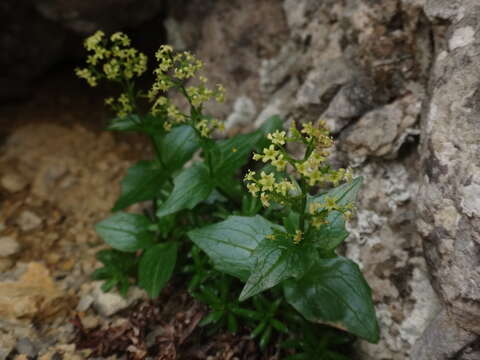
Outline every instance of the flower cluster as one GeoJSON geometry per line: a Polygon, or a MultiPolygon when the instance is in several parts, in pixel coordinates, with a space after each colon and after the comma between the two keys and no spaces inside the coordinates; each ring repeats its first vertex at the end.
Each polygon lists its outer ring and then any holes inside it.
{"type": "Polygon", "coordinates": [[[76,68],[76,74],[84,79],[93,87],[97,85],[99,80],[103,78],[116,81],[129,80],[135,77],[141,76],[147,69],[147,56],[140,52],[130,46],[130,39],[126,34],[119,32],[112,34],[108,40],[102,31],[97,31],[96,33],[85,40],[84,45],[86,49],[90,54],[87,58],[88,67],[82,69],[76,68]]]}
{"type": "MultiPolygon", "coordinates": [[[[308,209],[305,208],[305,202],[310,191],[316,188],[327,188],[332,185],[337,187],[342,181],[352,182],[352,173],[350,169],[333,169],[328,163],[329,150],[333,145],[333,141],[324,122],[320,121],[316,126],[310,122],[303,124],[299,130],[293,122],[289,132],[277,130],[267,135],[271,143],[268,147],[264,148],[262,153],[254,153],[253,159],[268,164],[277,170],[273,172],[261,171],[258,177],[255,171],[249,170],[245,177],[246,186],[252,196],[257,197],[260,193],[260,199],[264,207],[269,207],[272,201],[284,206],[288,206],[300,212],[305,212],[304,216],[314,228],[319,228],[323,225],[328,223],[327,218],[332,211],[341,212],[347,219],[351,214],[351,205],[341,205],[333,198],[325,197],[322,202],[313,202],[309,204],[308,209]],[[301,142],[305,148],[303,159],[297,159],[288,152],[287,145],[294,142],[301,142]]],[[[303,225],[301,229],[291,236],[296,245],[302,240],[304,230],[303,225]]]]}
{"type": "Polygon", "coordinates": [[[302,125],[301,132],[296,128],[295,124],[292,124],[289,135],[284,131],[276,131],[267,135],[267,137],[272,143],[269,147],[264,149],[262,154],[254,154],[253,159],[257,161],[269,162],[280,172],[286,170],[288,165],[310,186],[324,186],[330,183],[336,186],[343,181],[351,182],[352,178],[352,174],[350,170],[343,169],[333,170],[326,161],[329,154],[328,149],[333,146],[333,141],[324,122],[320,121],[318,125],[314,127],[311,122],[302,125]],[[298,160],[288,154],[285,145],[290,142],[302,142],[306,147],[305,155],[304,159],[298,160]]]}
{"type": "Polygon", "coordinates": [[[218,120],[197,116],[188,116],[185,114],[165,96],[168,91],[172,89],[177,89],[187,100],[192,109],[191,114],[200,114],[204,103],[214,99],[220,102],[224,100],[224,87],[218,84],[214,90],[207,87],[207,79],[202,76],[198,77],[199,86],[185,86],[185,82],[188,80],[194,81],[198,73],[203,67],[203,63],[187,51],[175,54],[172,47],[168,45],[162,45],[155,55],[158,62],[158,67],[154,70],[155,80],[151,88],[148,92],[147,97],[152,104],[151,111],[152,115],[160,115],[165,118],[164,128],[168,131],[173,125],[185,122],[189,120],[193,120],[192,124],[199,132],[201,136],[208,137],[214,128],[222,129],[222,125],[218,120]]]}
{"type": "MultiPolygon", "coordinates": [[[[84,41],[84,45],[89,54],[87,58],[88,67],[82,69],[78,68],[75,71],[78,77],[85,79],[90,86],[94,87],[98,85],[99,80],[104,79],[124,84],[129,84],[131,80],[144,74],[147,69],[147,56],[140,52],[130,46],[130,39],[126,34],[119,32],[114,33],[108,39],[102,31],[98,31],[84,41]]],[[[105,103],[110,106],[116,112],[118,117],[123,117],[133,112],[134,108],[132,94],[122,93],[117,99],[111,98],[106,99],[105,103]]]]}
{"type": "Polygon", "coordinates": [[[265,173],[263,170],[260,174],[260,177],[256,178],[256,172],[249,170],[245,177],[245,181],[247,181],[247,188],[254,198],[260,193],[260,198],[264,207],[270,207],[270,200],[273,200],[281,204],[285,204],[288,200],[289,194],[295,190],[295,186],[291,181],[284,179],[277,181],[273,173],[265,173]]]}

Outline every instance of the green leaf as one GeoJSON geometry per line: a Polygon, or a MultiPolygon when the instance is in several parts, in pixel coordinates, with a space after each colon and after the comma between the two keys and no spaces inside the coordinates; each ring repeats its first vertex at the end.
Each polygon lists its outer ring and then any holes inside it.
{"type": "Polygon", "coordinates": [[[315,261],[317,253],[311,244],[301,244],[297,245],[293,244],[290,238],[280,239],[278,237],[274,240],[265,238],[257,247],[252,255],[255,260],[251,273],[240,295],[239,300],[243,301],[250,297],[275,286],[284,280],[290,278],[300,278],[305,274],[315,261]]]}
{"type": "Polygon", "coordinates": [[[208,198],[213,189],[211,178],[207,167],[202,163],[196,163],[190,167],[182,170],[174,180],[174,189],[166,201],[161,205],[157,211],[157,216],[162,217],[184,209],[192,209],[200,202],[208,198]]]}
{"type": "Polygon", "coordinates": [[[326,193],[319,196],[309,198],[309,203],[314,202],[323,202],[326,197],[334,198],[338,204],[343,206],[356,201],[357,194],[360,187],[363,181],[363,177],[359,177],[355,178],[352,182],[343,184],[331,190],[326,193]]]}
{"type": "Polygon", "coordinates": [[[327,255],[332,253],[348,236],[349,234],[345,227],[345,221],[342,214],[339,212],[335,211],[328,215],[328,224],[323,225],[317,230],[313,229],[309,235],[309,239],[312,238],[317,246],[321,249],[323,254],[327,255]]]}
{"type": "Polygon", "coordinates": [[[257,131],[249,134],[238,135],[229,139],[216,142],[210,151],[212,159],[214,178],[233,175],[237,169],[241,168],[248,161],[248,156],[262,136],[261,132],[257,131]]]}
{"type": "MultiPolygon", "coordinates": [[[[323,225],[317,230],[312,230],[309,237],[314,239],[317,245],[327,254],[332,253],[347,237],[349,233],[347,231],[345,227],[345,221],[342,214],[336,210],[329,213],[327,218],[328,224],[323,225]]],[[[319,202],[323,203],[326,197],[335,198],[338,204],[344,206],[350,203],[355,203],[359,189],[363,181],[363,177],[358,177],[351,182],[341,185],[320,196],[310,198],[308,204],[312,202],[319,202]]]]}
{"type": "Polygon", "coordinates": [[[195,131],[191,126],[185,125],[174,127],[166,136],[155,136],[155,141],[164,165],[169,172],[172,172],[181,168],[189,160],[190,160],[195,151],[199,148],[200,141],[195,131]]]}
{"type": "Polygon", "coordinates": [[[175,266],[177,255],[178,243],[174,242],[168,242],[155,245],[144,252],[141,257],[139,265],[139,286],[146,290],[151,299],[157,297],[164,286],[171,277],[175,266]]]}
{"type": "Polygon", "coordinates": [[[150,247],[154,241],[153,233],[148,230],[148,228],[151,224],[147,217],[139,214],[131,214],[122,212],[118,212],[110,217],[96,224],[96,231],[103,240],[115,249],[126,252],[133,252],[139,249],[144,249],[150,247]]]}
{"type": "Polygon", "coordinates": [[[326,324],[348,331],[371,342],[377,342],[379,338],[379,329],[371,296],[371,290],[362,275],[357,265],[352,261],[342,257],[330,259],[320,259],[308,272],[304,277],[298,280],[290,280],[285,283],[284,289],[286,300],[309,321],[326,324]]]}
{"type": "Polygon", "coordinates": [[[188,235],[192,241],[204,251],[212,260],[216,268],[220,271],[237,277],[245,281],[248,277],[254,264],[253,252],[260,242],[268,235],[272,233],[272,229],[275,225],[271,223],[262,217],[258,215],[254,217],[231,216],[225,221],[190,231],[188,235]]]}
{"type": "Polygon", "coordinates": [[[140,161],[128,169],[127,174],[122,181],[122,194],[115,204],[112,211],[119,211],[135,203],[153,199],[158,195],[165,180],[169,174],[162,169],[159,163],[152,161],[140,161]]]}

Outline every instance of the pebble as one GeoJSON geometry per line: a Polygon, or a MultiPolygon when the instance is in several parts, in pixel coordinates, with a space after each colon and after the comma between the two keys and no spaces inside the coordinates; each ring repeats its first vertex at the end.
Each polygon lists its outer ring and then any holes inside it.
{"type": "Polygon", "coordinates": [[[0,360],[4,360],[8,357],[15,347],[15,339],[13,335],[9,334],[0,333],[0,360]]]}
{"type": "MultiPolygon", "coordinates": [[[[12,259],[6,258],[0,258],[0,273],[3,273],[10,269],[13,266],[14,262],[12,259]]],[[[1,356],[0,359],[1,360],[1,356]]]]}
{"type": "Polygon", "coordinates": [[[21,230],[25,232],[30,231],[35,229],[42,224],[42,219],[32,211],[28,210],[24,210],[20,215],[18,219],[17,220],[17,224],[20,226],[21,230]]]}
{"type": "Polygon", "coordinates": [[[14,193],[18,192],[22,190],[27,186],[27,182],[23,177],[18,174],[14,173],[10,173],[5,175],[0,179],[0,182],[3,188],[12,193],[14,193]]]}
{"type": "Polygon", "coordinates": [[[79,312],[83,312],[87,310],[95,300],[90,294],[86,294],[81,297],[78,303],[76,310],[79,312]]]}
{"type": "Polygon", "coordinates": [[[138,288],[134,287],[130,288],[128,294],[124,299],[120,294],[112,292],[106,293],[101,290],[101,286],[102,282],[96,282],[96,284],[92,295],[94,299],[93,306],[102,316],[108,317],[128,307],[137,301],[145,296],[144,292],[138,288]]]}
{"type": "Polygon", "coordinates": [[[11,256],[17,254],[20,250],[20,245],[15,238],[16,237],[10,236],[1,236],[0,239],[0,258],[2,257],[6,257],[11,256]]]}
{"type": "Polygon", "coordinates": [[[32,357],[32,358],[36,356],[38,352],[37,346],[29,339],[27,338],[20,338],[17,342],[15,346],[15,347],[19,354],[23,355],[27,355],[28,357],[32,357]]]}

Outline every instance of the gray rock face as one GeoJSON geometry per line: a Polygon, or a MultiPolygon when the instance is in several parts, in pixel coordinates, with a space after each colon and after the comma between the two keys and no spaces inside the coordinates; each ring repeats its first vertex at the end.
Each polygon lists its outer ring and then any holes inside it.
{"type": "Polygon", "coordinates": [[[393,103],[376,109],[368,113],[344,132],[342,133],[341,146],[353,163],[361,163],[368,157],[387,158],[391,159],[395,158],[400,147],[404,142],[409,134],[413,135],[419,132],[414,127],[420,113],[421,102],[413,94],[400,99],[393,103]]]}
{"type": "Polygon", "coordinates": [[[446,45],[437,51],[430,82],[430,98],[422,118],[422,161],[423,177],[419,193],[419,212],[421,216],[418,225],[423,237],[425,253],[434,288],[441,297],[445,310],[436,321],[441,324],[448,322],[449,331],[441,332],[431,325],[418,347],[426,353],[435,354],[434,349],[441,349],[436,356],[428,355],[419,359],[468,359],[462,355],[463,351],[475,341],[479,341],[480,329],[480,269],[478,265],[480,260],[480,158],[479,91],[480,62],[477,55],[480,42],[478,35],[480,10],[478,3],[470,1],[436,2],[431,1],[427,7],[430,15],[454,19],[447,33],[446,45]]]}

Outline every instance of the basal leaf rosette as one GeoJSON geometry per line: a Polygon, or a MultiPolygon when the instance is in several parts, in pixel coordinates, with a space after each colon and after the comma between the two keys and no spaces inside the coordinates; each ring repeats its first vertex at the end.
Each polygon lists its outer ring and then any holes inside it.
{"type": "Polygon", "coordinates": [[[325,196],[321,202],[311,202],[307,204],[307,197],[315,193],[326,193],[328,189],[338,186],[341,182],[352,182],[352,173],[350,169],[335,169],[328,163],[327,159],[330,154],[330,149],[333,145],[333,140],[324,121],[320,121],[315,125],[310,122],[301,125],[300,130],[293,122],[288,132],[277,130],[266,135],[271,144],[263,149],[263,153],[255,153],[252,159],[268,165],[258,172],[249,170],[244,178],[247,188],[252,196],[259,197],[264,207],[270,207],[273,203],[299,213],[302,219],[299,229],[293,234],[292,238],[295,243],[299,243],[310,225],[316,229],[328,223],[329,214],[335,211],[341,213],[346,219],[352,215],[353,204],[339,204],[334,197],[325,196]],[[289,152],[289,143],[299,143],[303,145],[304,153],[303,157],[299,159],[289,152]]]}

